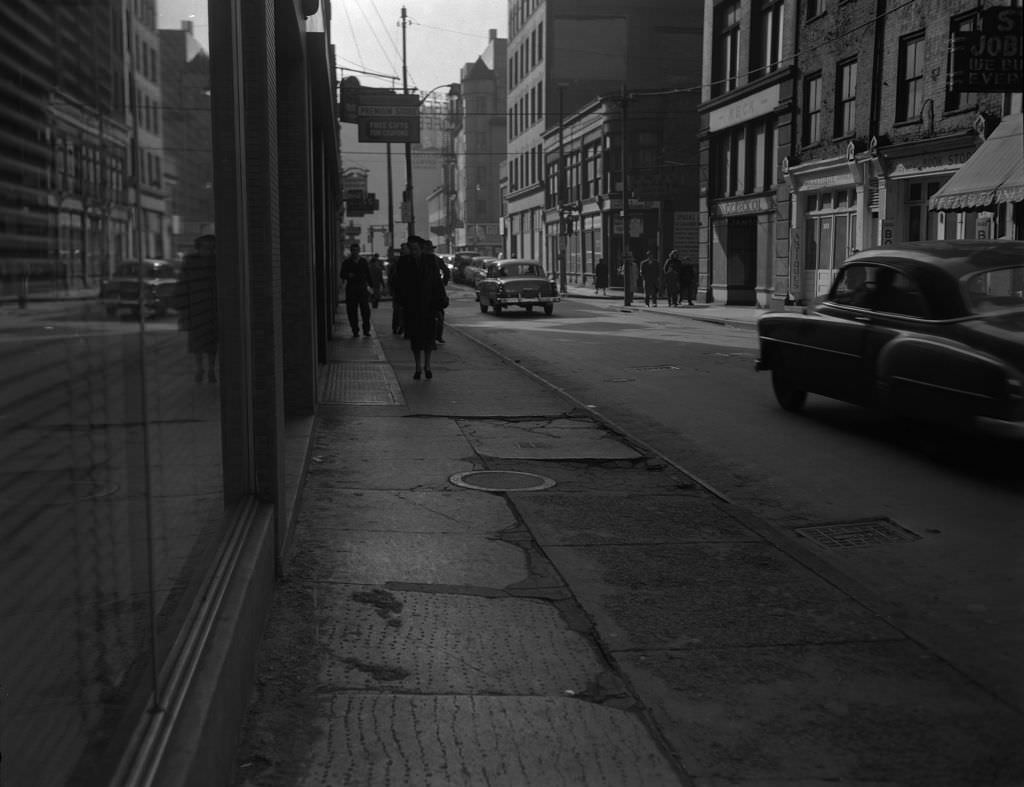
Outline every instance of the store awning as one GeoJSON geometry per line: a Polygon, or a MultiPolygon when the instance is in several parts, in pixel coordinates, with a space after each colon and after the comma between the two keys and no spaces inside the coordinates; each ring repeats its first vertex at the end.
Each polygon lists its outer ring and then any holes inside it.
{"type": "Polygon", "coordinates": [[[936,193],[929,201],[929,208],[933,210],[951,211],[982,210],[998,204],[1019,202],[1024,201],[1024,114],[1018,113],[1004,118],[992,133],[960,168],[936,193]]]}

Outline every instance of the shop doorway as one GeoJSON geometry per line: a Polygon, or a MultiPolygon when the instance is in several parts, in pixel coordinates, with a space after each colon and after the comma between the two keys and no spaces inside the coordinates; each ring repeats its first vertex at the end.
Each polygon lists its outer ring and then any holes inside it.
{"type": "Polygon", "coordinates": [[[730,217],[728,224],[726,251],[726,282],[727,288],[726,301],[727,305],[756,305],[757,235],[757,216],[730,217]]]}

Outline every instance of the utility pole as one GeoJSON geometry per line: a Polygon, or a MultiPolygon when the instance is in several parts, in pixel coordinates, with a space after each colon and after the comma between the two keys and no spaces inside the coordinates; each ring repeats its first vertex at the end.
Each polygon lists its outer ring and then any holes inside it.
{"type": "Polygon", "coordinates": [[[623,83],[621,97],[622,112],[621,117],[621,157],[622,211],[623,231],[622,238],[622,254],[624,278],[624,306],[631,306],[633,295],[633,262],[630,252],[629,241],[630,233],[629,194],[627,178],[627,107],[629,98],[623,83]]]}
{"type": "MultiPolygon", "coordinates": [[[[405,142],[406,187],[403,196],[403,218],[407,220],[408,232],[410,236],[415,234],[415,220],[413,196],[412,157],[411,143],[405,142]]],[[[402,6],[401,11],[402,43],[402,65],[403,93],[407,95],[409,91],[408,86],[407,52],[406,45],[406,29],[408,22],[406,6],[402,6]]]]}
{"type": "Polygon", "coordinates": [[[396,245],[394,240],[395,236],[393,189],[392,156],[391,143],[386,143],[386,164],[387,178],[388,200],[388,233],[387,244],[389,253],[396,245]]]}
{"type": "Polygon", "coordinates": [[[558,168],[558,192],[556,201],[559,215],[559,250],[558,254],[559,274],[559,285],[560,291],[563,296],[567,294],[567,283],[566,270],[568,243],[566,210],[565,206],[566,192],[566,166],[564,150],[564,105],[565,83],[559,83],[559,104],[558,153],[559,157],[558,168]]]}

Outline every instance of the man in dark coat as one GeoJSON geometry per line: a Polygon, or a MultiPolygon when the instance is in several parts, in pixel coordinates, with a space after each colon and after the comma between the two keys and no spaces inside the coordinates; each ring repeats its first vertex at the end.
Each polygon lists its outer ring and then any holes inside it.
{"type": "Polygon", "coordinates": [[[686,298],[690,306],[694,305],[693,299],[697,283],[698,276],[697,265],[695,261],[689,256],[685,256],[682,261],[682,267],[680,277],[680,289],[682,298],[686,298]]]}
{"type": "Polygon", "coordinates": [[[359,244],[353,243],[350,247],[350,254],[342,263],[340,277],[346,284],[345,296],[347,316],[354,338],[359,336],[360,316],[364,335],[369,336],[371,331],[370,300],[371,274],[367,260],[359,254],[360,249],[359,244]]]}
{"type": "Polygon", "coordinates": [[[661,267],[649,251],[641,263],[640,270],[643,283],[645,305],[657,307],[657,300],[660,281],[661,267]]]}

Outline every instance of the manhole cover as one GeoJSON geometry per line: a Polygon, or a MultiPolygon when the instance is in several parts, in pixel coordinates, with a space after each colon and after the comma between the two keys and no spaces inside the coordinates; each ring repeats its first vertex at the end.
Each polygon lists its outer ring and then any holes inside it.
{"type": "Polygon", "coordinates": [[[516,471],[471,471],[452,475],[449,480],[453,484],[460,487],[482,491],[500,492],[505,491],[540,491],[550,488],[556,484],[554,480],[536,474],[516,471]]]}
{"type": "Polygon", "coordinates": [[[916,541],[922,539],[919,535],[900,526],[894,522],[884,519],[795,528],[798,534],[807,537],[822,547],[833,549],[855,548],[916,541]]]}

